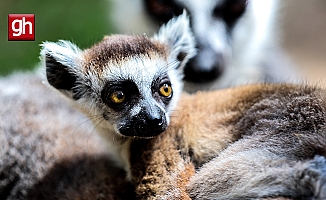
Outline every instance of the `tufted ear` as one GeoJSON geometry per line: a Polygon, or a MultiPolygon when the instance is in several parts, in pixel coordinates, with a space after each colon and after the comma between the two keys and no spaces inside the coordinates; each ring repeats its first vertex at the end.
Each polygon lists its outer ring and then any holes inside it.
{"type": "Polygon", "coordinates": [[[170,51],[170,59],[181,61],[179,67],[183,68],[187,61],[191,58],[197,53],[195,48],[196,44],[195,39],[191,30],[190,25],[189,18],[185,10],[182,15],[171,19],[167,24],[162,26],[159,31],[154,37],[154,39],[158,40],[163,43],[168,44],[170,51]]]}
{"type": "Polygon", "coordinates": [[[67,95],[74,98],[74,99],[78,99],[76,95],[73,94],[73,89],[76,84],[76,80],[78,76],[78,72],[81,66],[81,50],[75,45],[67,41],[62,40],[56,43],[52,42],[45,42],[41,45],[42,47],[41,54],[41,58],[45,67],[46,73],[46,77],[50,85],[66,94],[67,95]]]}

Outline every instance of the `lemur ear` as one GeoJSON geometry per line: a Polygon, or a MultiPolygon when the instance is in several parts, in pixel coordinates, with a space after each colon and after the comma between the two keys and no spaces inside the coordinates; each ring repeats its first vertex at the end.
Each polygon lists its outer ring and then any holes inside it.
{"type": "Polygon", "coordinates": [[[46,73],[46,77],[50,85],[68,95],[74,98],[72,90],[76,83],[77,75],[80,68],[81,62],[81,50],[75,45],[67,41],[62,40],[56,43],[50,42],[45,42],[41,45],[42,47],[41,54],[41,58],[45,67],[46,73]]]}
{"type": "Polygon", "coordinates": [[[189,59],[196,55],[196,50],[195,48],[196,44],[195,39],[191,30],[190,25],[189,18],[185,10],[182,15],[171,19],[167,24],[162,26],[159,31],[153,38],[156,39],[163,43],[167,44],[170,48],[170,55],[172,59],[180,61],[180,67],[183,67],[189,59]]]}

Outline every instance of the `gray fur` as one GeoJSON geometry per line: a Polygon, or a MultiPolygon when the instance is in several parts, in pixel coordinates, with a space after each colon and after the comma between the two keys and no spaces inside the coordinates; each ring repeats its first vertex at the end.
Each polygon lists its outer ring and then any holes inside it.
{"type": "Polygon", "coordinates": [[[156,39],[162,42],[162,43],[169,44],[172,51],[170,54],[171,57],[177,57],[179,53],[180,54],[184,54],[182,59],[182,66],[185,66],[189,59],[195,56],[196,55],[195,46],[195,39],[190,28],[190,22],[187,14],[185,10],[182,15],[180,17],[171,19],[167,24],[162,26],[154,37],[154,39],[156,39]]]}
{"type": "Polygon", "coordinates": [[[94,131],[94,127],[86,117],[74,109],[62,98],[60,94],[45,84],[41,77],[33,73],[18,73],[0,80],[0,112],[1,116],[0,125],[0,178],[0,199],[16,200],[21,199],[100,199],[108,198],[118,199],[126,195],[132,195],[132,187],[124,180],[125,172],[115,166],[105,145],[94,131]]]}
{"type": "Polygon", "coordinates": [[[227,158],[217,158],[209,162],[203,167],[196,174],[191,180],[188,190],[192,199],[251,199],[283,196],[284,197],[290,197],[296,199],[313,199],[320,200],[325,199],[326,183],[326,162],[324,157],[316,156],[315,159],[296,162],[261,149],[255,149],[239,152],[235,155],[227,158]]]}
{"type": "Polygon", "coordinates": [[[312,199],[321,200],[326,198],[326,127],[325,104],[325,93],[311,88],[303,88],[298,91],[285,94],[276,94],[260,101],[247,110],[242,118],[236,124],[237,129],[242,135],[240,139],[225,149],[222,153],[199,169],[195,176],[190,181],[188,190],[194,199],[250,199],[282,196],[297,199],[312,199]]]}

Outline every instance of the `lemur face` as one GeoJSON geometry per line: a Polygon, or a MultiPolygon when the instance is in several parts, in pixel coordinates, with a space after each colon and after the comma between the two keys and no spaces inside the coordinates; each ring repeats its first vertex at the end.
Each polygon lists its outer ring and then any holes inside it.
{"type": "Polygon", "coordinates": [[[103,113],[103,118],[109,121],[113,118],[112,113],[118,113],[117,128],[118,132],[126,136],[134,136],[149,137],[157,135],[166,129],[169,119],[168,114],[171,101],[173,97],[173,90],[179,90],[178,85],[174,85],[172,90],[172,85],[170,77],[166,68],[167,68],[174,63],[168,63],[167,60],[162,60],[158,62],[154,62],[150,59],[144,57],[133,60],[126,61],[123,66],[124,69],[120,69],[117,71],[110,71],[107,79],[101,93],[101,102],[105,104],[110,110],[103,113]],[[126,77],[122,77],[118,74],[125,73],[126,77]],[[156,67],[162,68],[162,71],[157,71],[156,67]],[[138,75],[136,77],[135,75],[137,71],[138,75]]]}
{"type": "Polygon", "coordinates": [[[83,51],[71,43],[64,41],[57,43],[44,42],[41,54],[45,64],[48,82],[57,89],[63,92],[76,101],[79,107],[89,115],[91,119],[97,119],[96,125],[113,130],[118,133],[125,136],[140,137],[152,137],[159,134],[165,130],[169,122],[169,114],[175,105],[182,90],[182,70],[186,61],[194,55],[194,40],[189,29],[188,17],[184,14],[178,18],[171,20],[167,25],[162,27],[157,35],[151,39],[144,36],[129,36],[119,35],[107,36],[99,43],[83,51]]]}
{"type": "Polygon", "coordinates": [[[175,16],[180,14],[185,8],[189,14],[190,12],[192,29],[196,38],[198,52],[197,56],[188,63],[185,69],[185,79],[195,82],[205,82],[214,80],[222,74],[226,66],[228,61],[231,57],[232,49],[230,49],[230,44],[232,35],[232,31],[236,23],[241,17],[245,13],[249,0],[209,0],[205,1],[199,0],[144,0],[144,4],[149,14],[157,21],[163,23],[175,16]]]}

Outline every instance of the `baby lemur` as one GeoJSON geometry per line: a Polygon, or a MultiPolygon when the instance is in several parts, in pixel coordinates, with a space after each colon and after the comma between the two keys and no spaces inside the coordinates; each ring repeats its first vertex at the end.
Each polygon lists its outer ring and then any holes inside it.
{"type": "Polygon", "coordinates": [[[326,152],[325,90],[313,87],[289,85],[251,85],[208,93],[200,92],[193,95],[182,94],[182,71],[185,64],[196,53],[193,35],[190,31],[188,18],[185,13],[164,25],[153,38],[142,36],[128,36],[116,35],[105,37],[101,42],[83,51],[70,42],[62,41],[56,43],[44,42],[41,54],[46,70],[46,74],[49,84],[64,93],[93,121],[99,134],[106,139],[108,146],[115,156],[115,161],[127,171],[128,178],[134,185],[138,199],[247,199],[284,197],[322,199],[326,199],[326,162],[324,157],[326,152]]]}

